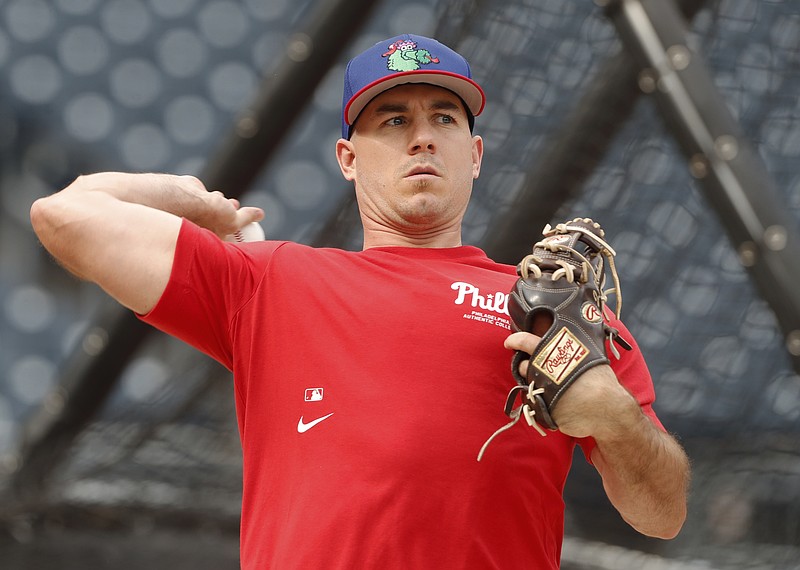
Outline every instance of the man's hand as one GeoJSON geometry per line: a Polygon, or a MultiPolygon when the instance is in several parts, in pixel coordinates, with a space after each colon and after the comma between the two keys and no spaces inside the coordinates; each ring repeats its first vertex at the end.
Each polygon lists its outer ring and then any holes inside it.
{"type": "Polygon", "coordinates": [[[238,199],[227,198],[219,191],[206,192],[205,198],[208,207],[196,213],[194,219],[188,216],[183,216],[200,226],[210,230],[221,238],[233,234],[250,223],[261,221],[264,217],[264,212],[260,208],[250,207],[241,207],[238,199]]]}
{"type": "MultiPolygon", "coordinates": [[[[609,365],[599,365],[588,370],[579,377],[571,389],[565,392],[552,416],[562,433],[578,438],[594,436],[602,432],[625,407],[638,406],[635,400],[619,383],[609,365]]],[[[516,332],[507,337],[504,346],[509,349],[522,351],[531,355],[541,340],[539,336],[524,332],[516,332]]],[[[526,377],[529,361],[524,359],[520,364],[519,370],[521,377],[526,377]]]]}

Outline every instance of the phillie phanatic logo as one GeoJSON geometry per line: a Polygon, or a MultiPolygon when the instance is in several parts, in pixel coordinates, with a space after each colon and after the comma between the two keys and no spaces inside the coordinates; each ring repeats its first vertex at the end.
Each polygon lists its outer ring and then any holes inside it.
{"type": "Polygon", "coordinates": [[[417,43],[411,40],[403,40],[394,43],[389,46],[387,52],[382,55],[387,58],[387,66],[389,70],[400,72],[419,70],[422,65],[433,64],[439,64],[439,59],[431,55],[430,51],[423,49],[417,49],[417,43]]]}

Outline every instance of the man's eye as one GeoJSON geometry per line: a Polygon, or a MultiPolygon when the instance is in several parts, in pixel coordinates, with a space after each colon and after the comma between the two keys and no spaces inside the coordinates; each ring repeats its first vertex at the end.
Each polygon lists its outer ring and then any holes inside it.
{"type": "Polygon", "coordinates": [[[387,126],[388,125],[395,126],[403,124],[404,121],[402,117],[393,117],[386,121],[387,126]]]}
{"type": "Polygon", "coordinates": [[[440,120],[441,122],[446,124],[450,124],[455,122],[455,118],[451,115],[443,114],[444,115],[440,115],[440,120]]]}

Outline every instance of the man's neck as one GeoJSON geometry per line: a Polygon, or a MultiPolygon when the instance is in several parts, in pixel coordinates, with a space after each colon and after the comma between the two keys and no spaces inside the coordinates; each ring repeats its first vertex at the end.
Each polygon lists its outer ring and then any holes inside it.
{"type": "Polygon", "coordinates": [[[377,247],[406,247],[429,248],[447,248],[458,247],[462,245],[461,236],[460,231],[445,232],[421,235],[409,235],[386,231],[364,231],[364,250],[377,247]]]}

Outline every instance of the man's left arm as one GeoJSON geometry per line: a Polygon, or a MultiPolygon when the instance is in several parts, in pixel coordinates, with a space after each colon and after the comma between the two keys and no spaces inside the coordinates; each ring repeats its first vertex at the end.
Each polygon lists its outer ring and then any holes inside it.
{"type": "Polygon", "coordinates": [[[647,535],[667,539],[675,537],[685,521],[687,510],[687,497],[690,475],[689,461],[682,448],[674,438],[655,425],[642,411],[637,401],[618,381],[610,367],[603,365],[592,368],[581,376],[574,387],[565,393],[555,411],[554,418],[562,432],[577,437],[592,437],[597,443],[591,453],[592,462],[602,477],[604,487],[609,499],[625,520],[638,531],[647,535]]]}

